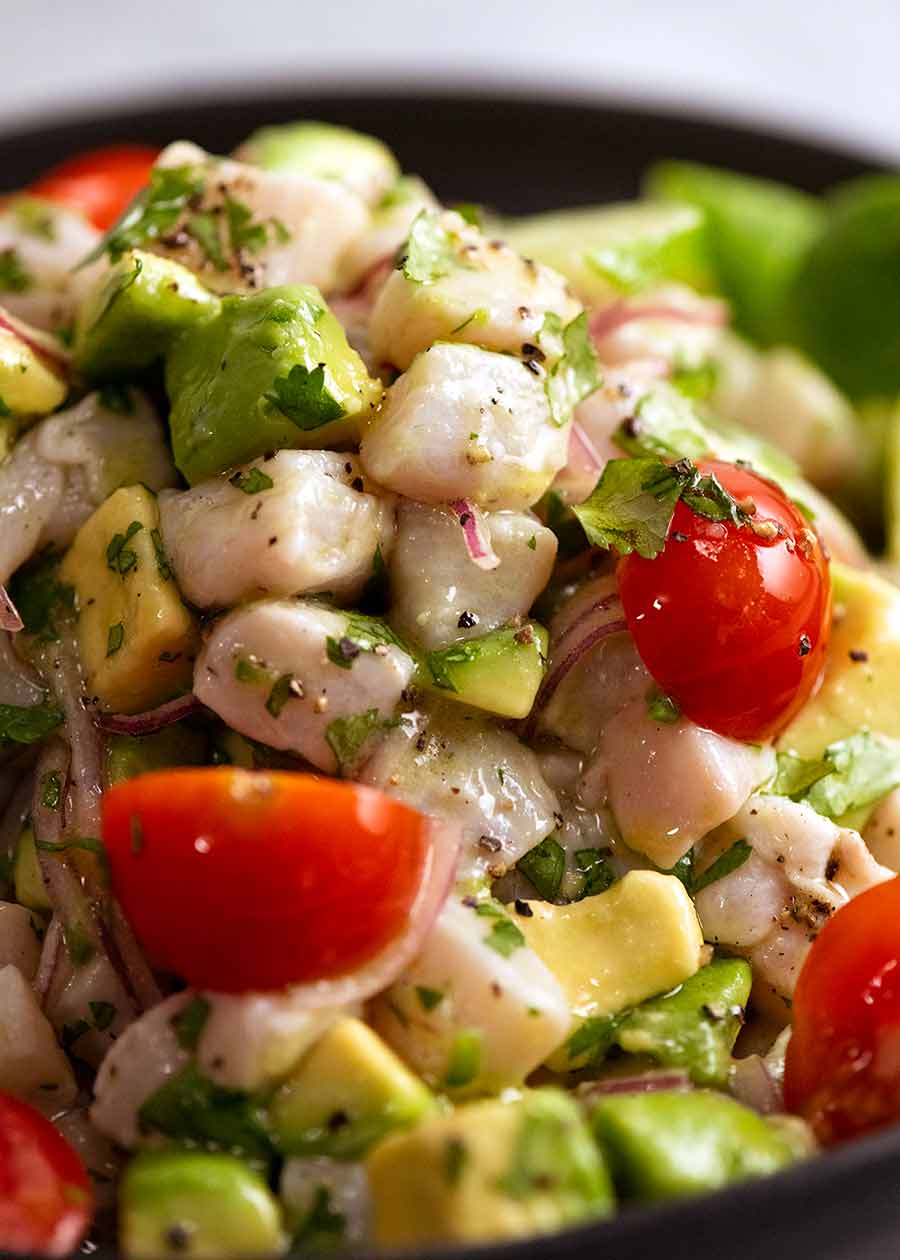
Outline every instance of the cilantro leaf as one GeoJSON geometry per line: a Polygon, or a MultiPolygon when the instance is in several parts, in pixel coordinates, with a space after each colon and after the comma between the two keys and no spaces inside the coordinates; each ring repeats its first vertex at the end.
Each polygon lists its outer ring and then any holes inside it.
{"type": "Polygon", "coordinates": [[[8,247],[0,251],[0,291],[19,293],[23,293],[29,290],[34,284],[34,279],[23,264],[20,254],[14,247],[8,247]]]}
{"type": "Polygon", "coordinates": [[[20,706],[0,703],[0,739],[24,745],[35,743],[43,739],[61,724],[64,716],[61,708],[47,699],[38,704],[31,706],[20,706]]]}
{"type": "Polygon", "coordinates": [[[230,483],[246,495],[254,495],[274,487],[273,479],[256,466],[245,473],[238,471],[229,478],[230,483]]]}
{"type": "Polygon", "coordinates": [[[624,421],[615,432],[613,439],[618,446],[629,454],[637,456],[654,456],[675,460],[685,457],[696,460],[710,451],[709,437],[689,401],[673,391],[657,388],[644,395],[634,408],[634,414],[624,421]]]}
{"type": "Polygon", "coordinates": [[[225,206],[230,244],[233,253],[237,255],[244,250],[254,254],[265,246],[267,241],[266,225],[252,222],[252,211],[243,203],[227,195],[225,199],[225,206]]]}
{"type": "Polygon", "coordinates": [[[552,419],[557,425],[563,425],[570,419],[573,409],[579,402],[597,389],[601,382],[599,367],[588,329],[587,312],[583,311],[564,328],[562,335],[563,355],[548,373],[545,386],[552,419]]]}
{"type": "Polygon", "coordinates": [[[327,725],[325,735],[326,740],[336,758],[339,769],[343,769],[352,763],[371,734],[380,728],[382,724],[378,708],[372,708],[364,712],[349,717],[335,719],[327,725]]]}
{"type": "Polygon", "coordinates": [[[250,1094],[220,1086],[200,1073],[192,1062],[145,1099],[138,1112],[139,1125],[144,1133],[157,1132],[176,1140],[241,1153],[258,1164],[268,1164],[272,1152],[263,1105],[250,1094]]]}
{"type": "Polygon", "coordinates": [[[272,687],[265,703],[266,710],[277,719],[292,696],[297,694],[293,674],[286,673],[277,678],[272,687]]]}
{"type": "Polygon", "coordinates": [[[789,753],[779,754],[777,772],[771,791],[795,800],[805,800],[819,813],[830,818],[839,818],[852,811],[874,803],[900,784],[900,741],[864,730],[828,746],[820,760],[803,760],[789,753]]]}
{"type": "Polygon", "coordinates": [[[575,851],[574,860],[576,869],[582,876],[582,885],[577,895],[572,899],[578,901],[607,891],[616,880],[616,876],[605,854],[595,848],[587,848],[575,851]]]}
{"type": "Polygon", "coordinates": [[[652,559],[662,550],[674,509],[686,482],[684,473],[656,458],[609,460],[592,494],[582,503],[572,507],[593,546],[617,549],[622,555],[636,550],[643,558],[652,559]]]}
{"type": "Polygon", "coordinates": [[[122,576],[128,572],[137,565],[137,554],[125,545],[144,528],[141,522],[134,520],[129,525],[125,533],[116,533],[107,546],[105,555],[108,568],[122,576]]]}
{"type": "Polygon", "coordinates": [[[222,246],[218,217],[209,212],[199,212],[190,216],[185,223],[185,231],[190,234],[202,249],[209,263],[219,272],[228,271],[229,265],[222,246]]]}
{"type": "Polygon", "coordinates": [[[179,1046],[185,1050],[192,1051],[196,1049],[201,1034],[209,1016],[211,1008],[210,1003],[204,998],[197,994],[172,1020],[172,1024],[179,1046]]]}
{"type": "Polygon", "coordinates": [[[51,557],[26,570],[15,575],[9,587],[9,593],[23,621],[23,633],[35,636],[42,642],[56,642],[59,637],[58,621],[74,613],[74,588],[58,581],[58,558],[51,557]]]}
{"type": "Polygon", "coordinates": [[[266,399],[285,416],[304,431],[313,431],[334,420],[341,418],[345,413],[344,408],[331,393],[326,380],[324,362],[310,370],[302,364],[293,365],[288,374],[276,377],[273,383],[273,392],[265,394],[266,399]]]}
{"type": "Polygon", "coordinates": [[[397,265],[407,279],[417,284],[431,284],[449,274],[457,261],[454,238],[436,215],[423,209],[413,221],[408,238],[401,250],[397,265]]]}
{"type": "Polygon", "coordinates": [[[752,847],[745,839],[739,839],[728,849],[723,853],[704,871],[693,879],[691,892],[695,894],[736,870],[749,858],[752,852],[752,847]]]}
{"type": "Polygon", "coordinates": [[[563,848],[551,834],[523,855],[516,863],[516,868],[529,880],[542,899],[553,902],[558,896],[565,872],[566,859],[563,848]]]}
{"type": "Polygon", "coordinates": [[[646,696],[648,716],[657,723],[666,724],[673,724],[678,721],[681,716],[681,709],[677,702],[670,696],[654,685],[649,691],[646,696]]]}
{"type": "Polygon", "coordinates": [[[117,653],[122,647],[125,637],[125,628],[123,623],[120,622],[110,625],[108,631],[106,656],[109,657],[117,653]]]}
{"type": "Polygon", "coordinates": [[[195,167],[189,165],[178,167],[157,167],[152,170],[149,183],[138,195],[96,247],[81,263],[82,267],[98,259],[106,252],[114,263],[129,249],[159,239],[172,231],[194,198],[202,195],[204,183],[202,175],[195,167]]]}

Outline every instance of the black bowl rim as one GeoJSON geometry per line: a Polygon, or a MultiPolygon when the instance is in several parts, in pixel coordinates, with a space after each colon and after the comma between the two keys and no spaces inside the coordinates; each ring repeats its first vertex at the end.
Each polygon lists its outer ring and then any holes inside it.
{"type": "MultiPolygon", "coordinates": [[[[829,1242],[843,1248],[830,1254],[854,1260],[881,1260],[897,1251],[900,1216],[896,1187],[900,1179],[900,1128],[896,1128],[871,1135],[769,1177],[749,1181],[696,1198],[624,1210],[612,1218],[577,1225],[553,1235],[538,1235],[501,1243],[388,1250],[346,1250],[335,1254],[372,1260],[427,1254],[435,1260],[541,1260],[550,1249],[558,1260],[579,1260],[607,1248],[620,1260],[643,1260],[664,1248],[667,1260],[695,1260],[698,1244],[727,1242],[729,1260],[756,1260],[761,1231],[777,1221],[779,1246],[809,1245],[816,1215],[827,1204],[850,1203],[853,1212],[828,1216],[829,1242]],[[752,1250],[736,1252],[742,1239],[753,1236],[752,1250]],[[895,1209],[885,1214],[886,1201],[895,1209]]],[[[386,82],[384,76],[354,76],[352,86],[337,88],[327,73],[304,81],[302,93],[283,79],[261,92],[257,82],[236,81],[204,86],[186,103],[172,105],[171,96],[162,92],[114,99],[61,120],[52,110],[17,122],[15,128],[0,132],[0,189],[9,168],[36,174],[47,164],[88,145],[100,144],[110,129],[121,135],[181,134],[169,119],[217,116],[224,111],[277,112],[291,105],[362,107],[368,102],[402,104],[427,102],[451,108],[477,109],[545,106],[563,113],[583,113],[708,133],[724,143],[730,135],[745,142],[781,146],[785,158],[819,158],[846,176],[887,168],[885,155],[803,127],[780,126],[746,117],[739,111],[695,106],[687,109],[674,101],[620,93],[589,93],[557,83],[529,91],[513,80],[468,82],[441,76],[429,79],[407,74],[386,82]],[[21,159],[31,150],[39,156],[36,163],[21,159]]],[[[103,1247],[89,1252],[99,1260],[116,1260],[116,1249],[103,1247]]],[[[1,1252],[0,1260],[17,1260],[1,1252]]]]}

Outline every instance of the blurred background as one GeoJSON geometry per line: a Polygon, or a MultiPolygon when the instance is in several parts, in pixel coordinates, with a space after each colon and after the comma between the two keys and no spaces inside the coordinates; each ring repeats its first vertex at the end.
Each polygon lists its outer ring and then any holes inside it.
{"type": "Polygon", "coordinates": [[[0,1],[5,52],[0,87],[0,133],[15,131],[65,112],[70,116],[160,99],[210,99],[222,86],[315,92],[326,87],[352,92],[375,84],[488,87],[495,85],[585,99],[612,96],[763,124],[835,142],[868,156],[900,160],[900,25],[896,0],[818,0],[770,0],[725,4],[710,0],[541,0],[457,0],[452,6],[417,0],[204,0],[154,6],[145,0],[0,1]]]}

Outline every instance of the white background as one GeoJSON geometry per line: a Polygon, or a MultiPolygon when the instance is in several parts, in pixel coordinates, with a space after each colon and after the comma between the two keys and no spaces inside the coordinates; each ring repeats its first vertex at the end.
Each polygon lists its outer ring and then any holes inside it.
{"type": "Polygon", "coordinates": [[[62,109],[74,114],[167,96],[214,96],[217,87],[268,84],[284,88],[338,84],[348,89],[373,82],[507,84],[583,97],[617,95],[773,124],[803,134],[831,138],[869,154],[900,161],[900,0],[757,0],[753,3],[706,0],[383,0],[41,0],[0,0],[0,131],[13,131],[62,109]]]}

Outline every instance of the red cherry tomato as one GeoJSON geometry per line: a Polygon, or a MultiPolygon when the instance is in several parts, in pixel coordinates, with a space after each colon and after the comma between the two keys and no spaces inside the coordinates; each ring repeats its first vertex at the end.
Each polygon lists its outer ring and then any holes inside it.
{"type": "Polygon", "coordinates": [[[748,469],[717,461],[705,461],[700,470],[714,474],[739,503],[749,499],[756,505],[751,526],[712,521],[694,512],[683,502],[677,503],[664,549],[653,561],[631,553],[621,561],[618,573],[619,589],[627,622],[645,666],[662,689],[674,697],[690,720],[724,735],[751,742],[765,740],[783,729],[813,693],[823,669],[830,627],[831,595],[827,559],[818,536],[780,488],[748,469]]]}
{"type": "Polygon", "coordinates": [[[118,145],[78,155],[54,167],[32,184],[29,191],[36,196],[64,204],[80,211],[99,229],[105,230],[113,224],[149,179],[151,169],[159,151],[143,145],[118,145]]]}
{"type": "Polygon", "coordinates": [[[103,796],[103,833],[115,890],[140,940],[159,963],[181,975],[193,986],[228,992],[276,988],[350,973],[377,955],[402,934],[432,865],[432,828],[426,816],[373,789],[290,772],[259,773],[222,767],[150,773],[112,787],[103,796]]]}
{"type": "Polygon", "coordinates": [[[29,1255],[64,1255],[77,1247],[90,1225],[93,1200],[91,1184],[77,1155],[52,1125],[36,1110],[8,1094],[0,1093],[0,1252],[19,1252],[29,1255]]]}
{"type": "Polygon", "coordinates": [[[806,1117],[821,1142],[829,1145],[900,1121],[900,879],[894,879],[863,892],[838,911],[819,934],[801,970],[792,1004],[793,1029],[785,1064],[785,1102],[788,1109],[806,1117]]]}

